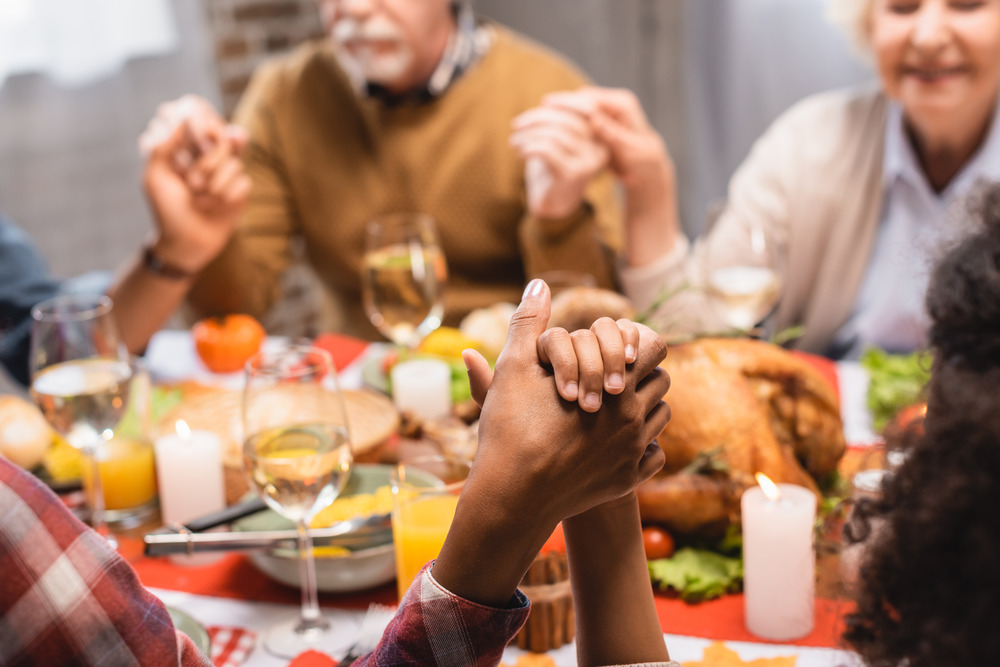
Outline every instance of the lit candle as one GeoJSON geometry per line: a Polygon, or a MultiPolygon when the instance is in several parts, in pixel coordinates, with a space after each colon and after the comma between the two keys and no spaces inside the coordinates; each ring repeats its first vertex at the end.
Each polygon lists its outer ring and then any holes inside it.
{"type": "MultiPolygon", "coordinates": [[[[165,525],[182,524],[203,515],[223,509],[226,505],[225,500],[220,438],[209,431],[191,431],[184,420],[177,420],[176,433],[164,435],[155,441],[154,446],[162,519],[165,525]]],[[[192,564],[202,563],[204,559],[193,557],[179,557],[177,561],[192,564]]],[[[216,560],[216,555],[210,555],[210,560],[216,560]]]]}
{"type": "Polygon", "coordinates": [[[776,485],[759,472],[757,478],[760,485],[745,491],[741,500],[744,568],[745,624],[750,632],[764,639],[784,641],[806,636],[812,631],[814,624],[815,557],[813,547],[813,530],[817,499],[810,490],[800,486],[787,484],[776,485]]]}
{"type": "Polygon", "coordinates": [[[396,364],[391,371],[392,392],[394,401],[399,411],[409,411],[426,420],[438,419],[448,416],[451,411],[451,370],[448,364],[442,361],[427,359],[419,359],[396,364]]]}

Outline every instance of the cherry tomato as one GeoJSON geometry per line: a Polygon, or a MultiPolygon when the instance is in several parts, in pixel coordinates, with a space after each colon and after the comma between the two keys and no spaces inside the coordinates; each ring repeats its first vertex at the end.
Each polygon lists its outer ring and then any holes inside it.
{"type": "Polygon", "coordinates": [[[235,372],[241,370],[248,359],[259,350],[265,337],[264,329],[252,316],[241,314],[235,314],[217,318],[207,318],[196,323],[192,330],[196,350],[201,360],[209,370],[218,373],[235,372]]]}
{"type": "Polygon", "coordinates": [[[895,418],[895,422],[901,431],[905,431],[906,429],[913,428],[917,434],[923,435],[923,422],[926,416],[927,410],[927,406],[925,402],[920,404],[912,405],[900,411],[895,418]]]}
{"type": "Polygon", "coordinates": [[[672,556],[674,552],[674,542],[672,537],[664,530],[658,527],[651,526],[643,529],[642,533],[644,548],[647,560],[655,560],[672,556]]]}

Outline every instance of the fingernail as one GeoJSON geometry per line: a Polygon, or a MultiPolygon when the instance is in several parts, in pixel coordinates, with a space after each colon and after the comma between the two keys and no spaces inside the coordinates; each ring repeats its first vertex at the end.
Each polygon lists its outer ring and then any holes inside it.
{"type": "Polygon", "coordinates": [[[636,351],[633,345],[630,344],[625,346],[625,357],[627,361],[631,362],[636,359],[636,351]]]}
{"type": "Polygon", "coordinates": [[[462,351],[462,359],[467,371],[471,371],[471,366],[469,358],[471,352],[470,348],[462,351]]]}
{"type": "Polygon", "coordinates": [[[539,297],[541,294],[543,289],[544,283],[541,279],[536,278],[528,283],[522,296],[522,301],[526,299],[539,297]]]}
{"type": "Polygon", "coordinates": [[[588,409],[595,410],[599,408],[601,404],[601,399],[599,395],[595,393],[588,393],[583,400],[583,406],[588,409]]]}
{"type": "Polygon", "coordinates": [[[575,400],[579,393],[578,382],[568,382],[565,387],[566,393],[570,395],[570,400],[575,400]]]}
{"type": "Polygon", "coordinates": [[[608,387],[611,389],[619,389],[624,388],[624,380],[622,375],[617,373],[613,373],[608,379],[608,387]]]}

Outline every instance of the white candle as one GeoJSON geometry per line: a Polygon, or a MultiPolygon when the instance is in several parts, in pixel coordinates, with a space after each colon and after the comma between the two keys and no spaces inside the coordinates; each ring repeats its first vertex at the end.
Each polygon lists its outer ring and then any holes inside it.
{"type": "Polygon", "coordinates": [[[428,359],[419,359],[396,364],[391,371],[391,378],[393,398],[398,410],[409,411],[426,420],[438,419],[448,416],[451,411],[451,369],[446,362],[428,359]]]}
{"type": "Polygon", "coordinates": [[[769,498],[760,486],[744,491],[741,503],[742,515],[745,609],[745,624],[750,632],[764,639],[784,641],[806,636],[812,631],[814,624],[815,557],[813,547],[813,531],[817,497],[809,490],[797,485],[779,484],[779,499],[769,498]]]}
{"type": "MultiPolygon", "coordinates": [[[[154,448],[158,481],[161,516],[165,525],[182,524],[206,514],[220,510],[226,506],[221,455],[221,442],[218,436],[208,431],[191,431],[181,419],[177,425],[178,433],[164,435],[155,441],[154,448]]],[[[198,564],[218,558],[215,554],[208,559],[197,557],[180,557],[175,560],[189,564],[198,564]]]]}

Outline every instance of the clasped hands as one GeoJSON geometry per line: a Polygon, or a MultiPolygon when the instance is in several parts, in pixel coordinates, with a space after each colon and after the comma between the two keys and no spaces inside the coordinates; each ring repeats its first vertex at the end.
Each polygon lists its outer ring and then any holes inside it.
{"type": "Polygon", "coordinates": [[[197,273],[221,252],[235,230],[250,193],[251,183],[240,157],[248,142],[243,128],[228,124],[206,100],[188,95],[160,106],[139,140],[140,149],[147,159],[143,176],[145,194],[154,212],[157,230],[152,248],[160,260],[191,274],[197,273]]]}
{"type": "Polygon", "coordinates": [[[653,199],[665,184],[673,185],[673,166],[662,138],[649,123],[637,98],[629,90],[592,87],[584,87],[578,90],[547,94],[539,106],[524,112],[513,120],[510,143],[526,161],[525,176],[529,213],[546,218],[561,218],[571,214],[580,206],[588,184],[602,170],[609,167],[620,180],[632,202],[653,199]]]}
{"type": "Polygon", "coordinates": [[[544,281],[531,282],[513,318],[506,344],[492,373],[486,361],[472,350],[465,353],[473,395],[483,408],[477,457],[465,489],[508,518],[539,524],[548,532],[561,520],[625,496],[660,469],[666,460],[655,440],[669,420],[669,408],[663,399],[669,387],[669,376],[659,365],[666,355],[666,346],[661,337],[649,328],[627,320],[600,319],[588,330],[569,333],[560,329],[546,330],[551,296],[544,281]]]}

